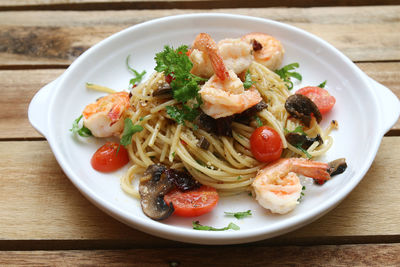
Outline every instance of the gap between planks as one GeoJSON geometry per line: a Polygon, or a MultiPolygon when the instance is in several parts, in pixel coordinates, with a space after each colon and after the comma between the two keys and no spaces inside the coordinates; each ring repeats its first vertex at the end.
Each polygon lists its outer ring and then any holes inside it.
{"type": "Polygon", "coordinates": [[[21,0],[18,2],[10,0],[5,0],[0,5],[0,11],[19,11],[42,10],[65,10],[85,11],[108,10],[132,10],[155,9],[189,9],[234,8],[256,8],[279,7],[313,7],[346,6],[364,6],[387,5],[395,5],[399,2],[395,0],[344,0],[337,0],[333,1],[327,0],[299,1],[295,0],[288,0],[284,2],[276,0],[271,1],[253,0],[182,0],[169,1],[151,0],[146,1],[116,0],[110,0],[106,1],[98,0],[68,1],[64,0],[52,1],[48,1],[44,0],[40,1],[21,0]]]}
{"type": "Polygon", "coordinates": [[[168,248],[158,249],[154,248],[144,249],[118,250],[92,250],[84,251],[80,250],[70,251],[8,251],[0,252],[0,265],[23,264],[29,266],[68,266],[72,265],[109,266],[301,266],[305,265],[310,266],[400,266],[400,244],[366,244],[364,245],[341,245],[316,246],[258,247],[251,246],[245,247],[241,246],[188,248],[168,248]]]}

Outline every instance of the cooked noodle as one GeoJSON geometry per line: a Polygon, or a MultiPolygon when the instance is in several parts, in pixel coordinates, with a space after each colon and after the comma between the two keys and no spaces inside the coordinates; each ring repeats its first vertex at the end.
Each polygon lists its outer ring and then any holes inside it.
{"type": "MultiPolygon", "coordinates": [[[[141,175],[150,164],[161,163],[169,167],[180,169],[185,168],[200,183],[214,187],[222,194],[233,194],[250,190],[250,186],[257,173],[265,164],[257,161],[250,152],[250,136],[257,126],[254,120],[248,126],[237,122],[232,123],[232,129],[233,137],[222,137],[216,136],[196,127],[187,121],[184,126],[168,118],[165,107],[176,104],[178,101],[153,96],[153,92],[165,81],[164,74],[155,72],[147,81],[132,89],[131,105],[134,109],[127,114],[134,124],[143,126],[143,130],[133,135],[131,144],[127,148],[133,166],[129,169],[121,180],[121,188],[128,194],[138,198],[139,194],[132,184],[133,177],[141,175]],[[211,144],[207,150],[199,148],[197,144],[202,136],[211,144]]],[[[296,120],[290,118],[284,106],[287,97],[291,94],[279,76],[259,63],[253,62],[249,70],[256,87],[268,105],[268,107],[257,114],[263,124],[273,127],[280,135],[285,149],[282,156],[286,157],[299,156],[307,157],[306,153],[288,143],[285,138],[285,129],[292,131],[301,124],[296,120]]],[[[330,126],[326,131],[322,130],[314,118],[310,128],[304,129],[308,136],[320,135],[323,141],[323,145],[316,142],[307,150],[308,154],[314,157],[324,154],[331,146],[333,141],[329,134],[334,126],[330,126]]]]}

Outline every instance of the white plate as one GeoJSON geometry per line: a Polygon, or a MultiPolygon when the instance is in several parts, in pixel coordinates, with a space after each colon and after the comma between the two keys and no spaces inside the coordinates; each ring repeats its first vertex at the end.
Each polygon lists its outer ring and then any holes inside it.
{"type": "Polygon", "coordinates": [[[360,181],[372,163],[384,133],[390,129],[399,116],[400,108],[398,99],[386,88],[368,77],[355,66],[350,60],[328,43],[300,29],[284,24],[264,19],[226,14],[191,14],[158,19],[134,26],[113,35],[85,52],[55,81],[41,89],[33,99],[29,108],[29,118],[33,126],[46,137],[61,167],[76,187],[94,204],[115,218],[135,228],[153,235],[180,241],[205,244],[227,244],[251,242],[276,236],[298,228],[320,217],[338,204],[360,181]],[[222,198],[216,209],[210,213],[194,219],[186,219],[173,216],[161,222],[151,220],[142,213],[139,202],[123,193],[120,188],[119,179],[124,170],[113,174],[100,174],[92,169],[89,162],[92,154],[104,142],[100,140],[81,141],[72,137],[70,131],[73,120],[79,116],[85,106],[103,94],[85,89],[85,82],[93,82],[117,89],[126,89],[131,75],[124,66],[127,55],[131,54],[131,65],[138,70],[146,70],[149,75],[155,66],[153,58],[156,52],[162,51],[164,45],[178,46],[182,44],[190,44],[198,32],[207,32],[216,40],[229,37],[238,37],[246,33],[255,31],[264,32],[274,36],[282,42],[286,50],[284,65],[294,62],[300,62],[299,72],[303,75],[303,83],[295,83],[295,87],[318,84],[327,79],[327,90],[338,99],[335,108],[324,118],[323,123],[327,124],[332,119],[338,119],[340,128],[332,134],[334,138],[333,148],[321,160],[327,161],[342,157],[346,158],[349,166],[345,173],[336,177],[323,186],[308,185],[306,190],[304,199],[293,212],[286,215],[272,215],[260,208],[254,200],[245,194],[232,197],[222,198]],[[241,227],[239,231],[214,232],[193,230],[191,224],[193,220],[199,220],[202,224],[223,227],[232,221],[241,227]],[[225,217],[223,211],[242,211],[252,209],[253,216],[242,220],[225,217]]]}

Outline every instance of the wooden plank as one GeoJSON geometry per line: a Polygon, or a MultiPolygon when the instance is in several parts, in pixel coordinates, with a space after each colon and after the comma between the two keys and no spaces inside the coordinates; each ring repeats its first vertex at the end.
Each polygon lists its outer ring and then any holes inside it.
{"type": "Polygon", "coordinates": [[[56,11],[0,12],[0,62],[0,67],[4,68],[16,66],[33,66],[37,64],[60,65],[64,66],[69,64],[85,50],[112,34],[132,25],[153,19],[170,15],[185,14],[195,12],[221,12],[246,15],[272,19],[293,25],[315,34],[331,43],[354,61],[371,61],[400,60],[400,33],[392,30],[400,28],[400,6],[376,6],[378,7],[336,8],[297,8],[225,9],[203,10],[135,10],[113,11],[56,11]],[[369,37],[374,35],[374,41],[369,37]]]}
{"type": "Polygon", "coordinates": [[[28,107],[31,100],[37,91],[46,84],[50,82],[62,74],[64,70],[51,69],[53,70],[32,70],[0,71],[0,87],[2,88],[0,91],[0,111],[2,115],[0,117],[0,139],[5,138],[15,139],[22,138],[37,138],[42,136],[32,128],[28,120],[28,107]]]}
{"type": "MultiPolygon", "coordinates": [[[[9,139],[38,138],[42,136],[33,129],[28,120],[27,113],[29,104],[32,98],[37,91],[46,84],[58,77],[65,70],[59,69],[45,69],[41,70],[14,70],[0,71],[0,98],[0,114],[4,114],[0,118],[0,139],[9,139]]],[[[391,62],[387,63],[361,63],[357,65],[369,75],[389,88],[400,98],[400,71],[400,63],[391,62]]],[[[400,122],[399,120],[393,128],[393,130],[400,130],[400,122]]]]}
{"type": "MultiPolygon", "coordinates": [[[[103,246],[121,244],[144,247],[159,245],[170,245],[181,246],[177,243],[150,236],[130,228],[116,221],[89,203],[67,179],[56,162],[46,141],[36,141],[26,142],[0,142],[0,154],[4,156],[0,164],[0,219],[0,247],[9,250],[10,246],[14,246],[12,241],[25,240],[43,241],[47,240],[58,241],[73,240],[101,242],[103,246]]],[[[400,242],[400,219],[398,211],[398,204],[400,200],[399,168],[400,154],[392,152],[400,150],[400,137],[385,137],[375,160],[365,177],[353,192],[335,209],[315,222],[294,232],[269,240],[262,241],[256,244],[311,244],[332,243],[386,242],[390,240],[400,242]]],[[[56,248],[57,243],[50,243],[52,248],[56,248]]]]}
{"type": "Polygon", "coordinates": [[[76,10],[111,9],[140,9],[183,8],[224,8],[255,7],[272,7],[276,6],[297,7],[324,6],[355,6],[378,5],[395,5],[399,2],[395,0],[338,0],[334,1],[330,0],[318,0],[304,1],[288,0],[283,4],[277,0],[272,1],[252,0],[166,0],[3,0],[0,4],[0,10],[26,10],[33,9],[37,10],[50,9],[76,10]]]}
{"type": "Polygon", "coordinates": [[[223,247],[179,248],[115,250],[79,251],[6,251],[0,252],[0,265],[18,265],[23,264],[29,266],[70,266],[75,265],[108,266],[222,266],[301,266],[305,263],[310,266],[400,266],[400,244],[368,244],[366,245],[315,246],[265,247],[223,247]]]}

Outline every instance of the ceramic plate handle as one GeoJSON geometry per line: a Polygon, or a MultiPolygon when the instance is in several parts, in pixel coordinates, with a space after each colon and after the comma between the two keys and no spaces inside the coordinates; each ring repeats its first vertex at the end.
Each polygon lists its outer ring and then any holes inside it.
{"type": "Polygon", "coordinates": [[[390,130],[397,121],[399,117],[400,113],[400,104],[399,100],[395,94],[389,89],[383,85],[371,78],[369,78],[372,86],[376,89],[377,96],[380,103],[380,107],[382,111],[383,117],[381,121],[382,123],[382,133],[383,135],[390,130]]]}
{"type": "Polygon", "coordinates": [[[35,129],[47,139],[48,127],[48,116],[49,100],[59,79],[58,77],[57,79],[51,82],[40,89],[35,95],[31,101],[29,106],[28,113],[28,117],[30,122],[35,129]]]}

